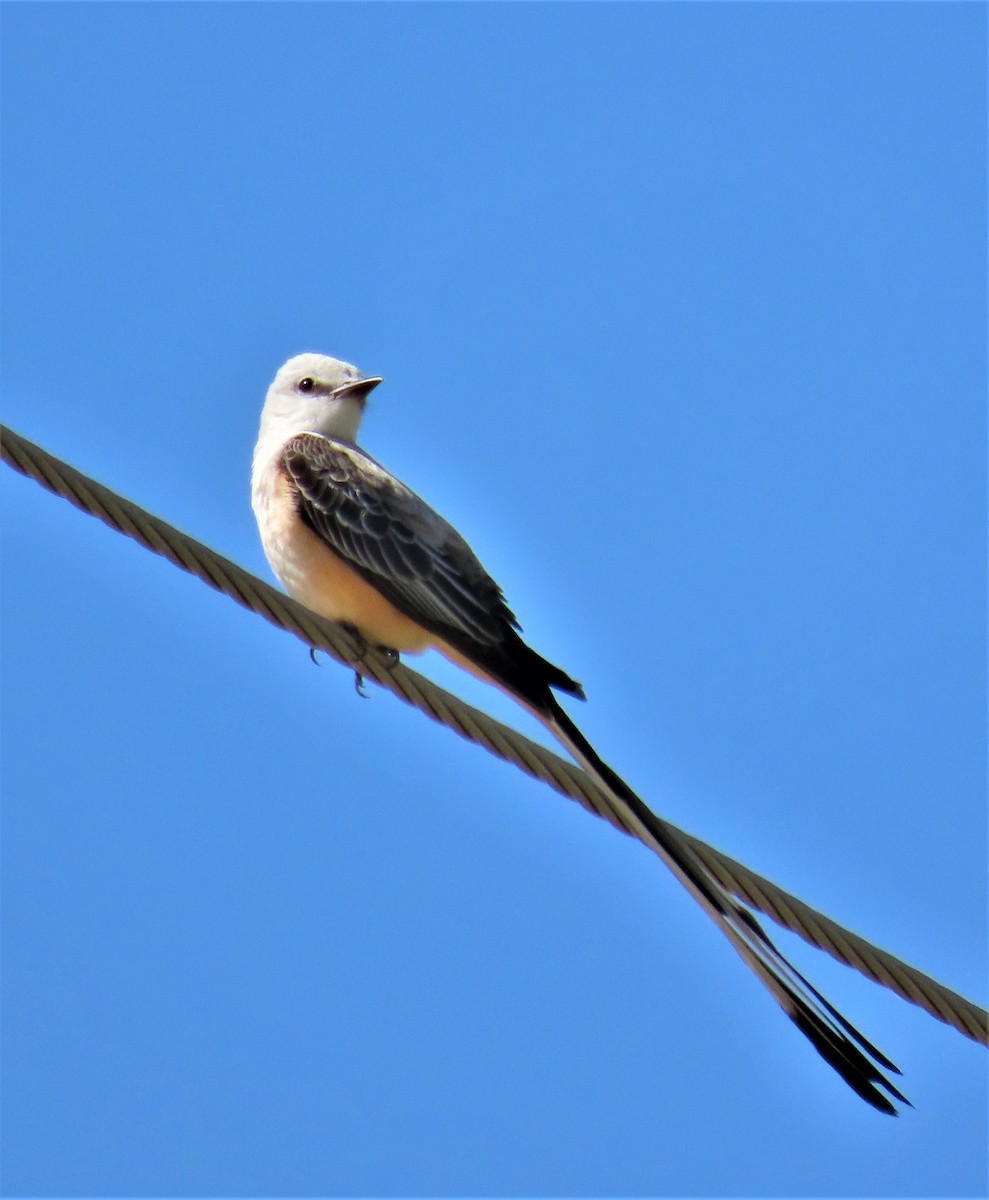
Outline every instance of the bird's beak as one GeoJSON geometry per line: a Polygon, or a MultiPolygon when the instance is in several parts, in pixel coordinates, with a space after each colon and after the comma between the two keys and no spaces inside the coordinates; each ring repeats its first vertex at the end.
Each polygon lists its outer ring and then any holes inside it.
{"type": "Polygon", "coordinates": [[[363,403],[370,391],[383,381],[381,377],[374,377],[349,381],[333,390],[330,394],[334,397],[351,396],[363,403]]]}

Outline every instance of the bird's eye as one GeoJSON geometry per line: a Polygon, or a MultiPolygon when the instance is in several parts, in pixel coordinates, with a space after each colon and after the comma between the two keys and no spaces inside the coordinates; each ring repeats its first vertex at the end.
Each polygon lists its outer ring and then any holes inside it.
{"type": "Polygon", "coordinates": [[[308,393],[312,392],[315,386],[315,381],[310,377],[305,377],[299,381],[297,387],[300,392],[304,393],[308,393]]]}

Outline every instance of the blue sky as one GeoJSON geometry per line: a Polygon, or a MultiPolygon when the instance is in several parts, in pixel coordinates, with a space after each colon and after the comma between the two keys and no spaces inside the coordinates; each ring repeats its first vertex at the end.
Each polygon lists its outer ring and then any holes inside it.
{"type": "MultiPolygon", "coordinates": [[[[267,578],[247,498],[250,454],[267,381],[291,353],[322,349],[387,379],[370,404],[364,445],[462,530],[505,590],[534,646],[584,682],[590,701],[570,709],[599,749],[658,810],[970,998],[986,1003],[985,629],[985,8],[978,5],[5,5],[2,410],[10,426],[267,578]]],[[[900,1065],[915,1109],[894,1122],[866,1108],[808,1048],[656,859],[581,810],[376,691],[360,701],[347,672],[311,662],[295,641],[8,470],[3,470],[3,1186],[7,1195],[977,1195],[986,1192],[986,1050],[812,949],[784,941],[827,995],[900,1065]]],[[[509,704],[427,658],[423,670],[523,728],[509,704]]]]}

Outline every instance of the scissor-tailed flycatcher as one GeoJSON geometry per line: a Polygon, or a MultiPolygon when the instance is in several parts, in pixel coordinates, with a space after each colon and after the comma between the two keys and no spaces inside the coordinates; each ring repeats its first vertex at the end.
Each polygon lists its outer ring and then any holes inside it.
{"type": "Polygon", "coordinates": [[[709,915],[797,1027],[858,1094],[881,1112],[897,1113],[889,1097],[909,1103],[879,1068],[898,1073],[898,1069],[849,1024],[775,947],[749,910],[729,895],[693,854],[671,840],[664,824],[594,750],[558,703],[553,689],[584,699],[581,686],[526,645],[500,590],[463,539],[445,520],[355,444],[367,396],[382,380],[362,376],[355,367],[326,356],[305,353],[289,360],[278,372],[266,396],[253,462],[252,502],[267,559],[291,595],[320,615],[355,627],[369,642],[400,652],[419,653],[431,647],[480,678],[500,688],[533,713],[609,795],[629,828],[659,855],[709,915]]]}

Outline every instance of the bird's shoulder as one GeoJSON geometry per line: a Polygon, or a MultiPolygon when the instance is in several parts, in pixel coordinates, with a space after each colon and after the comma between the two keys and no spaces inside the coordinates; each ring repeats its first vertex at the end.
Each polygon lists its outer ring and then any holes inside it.
{"type": "Polygon", "coordinates": [[[316,432],[302,432],[291,437],[284,445],[280,457],[280,466],[289,476],[306,481],[322,480],[340,487],[359,487],[368,491],[385,491],[398,495],[411,492],[394,476],[363,450],[352,443],[341,441],[316,432]]]}
{"type": "Polygon", "coordinates": [[[358,523],[381,536],[398,537],[406,541],[414,541],[452,558],[462,573],[496,588],[468,544],[452,525],[368,453],[356,445],[312,432],[297,434],[284,445],[280,466],[305,503],[323,511],[358,523]]]}

